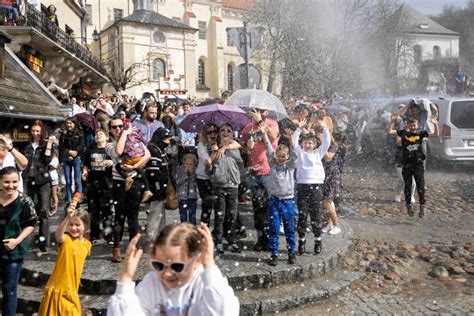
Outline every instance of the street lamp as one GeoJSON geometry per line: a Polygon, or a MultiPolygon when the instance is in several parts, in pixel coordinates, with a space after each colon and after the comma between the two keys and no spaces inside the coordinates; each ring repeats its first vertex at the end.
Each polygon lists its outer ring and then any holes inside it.
{"type": "Polygon", "coordinates": [[[94,41],[98,41],[100,38],[100,34],[97,30],[96,28],[95,28],[92,34],[93,39],[94,41]]]}

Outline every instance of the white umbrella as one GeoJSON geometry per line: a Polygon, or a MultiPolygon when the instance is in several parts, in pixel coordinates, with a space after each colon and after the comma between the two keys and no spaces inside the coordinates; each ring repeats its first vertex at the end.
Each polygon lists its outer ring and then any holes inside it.
{"type": "Polygon", "coordinates": [[[240,107],[246,109],[250,109],[255,108],[268,110],[274,113],[277,119],[280,120],[288,117],[286,110],[282,102],[275,96],[267,91],[254,89],[242,89],[237,91],[228,98],[224,104],[225,105],[231,105],[240,107]]]}

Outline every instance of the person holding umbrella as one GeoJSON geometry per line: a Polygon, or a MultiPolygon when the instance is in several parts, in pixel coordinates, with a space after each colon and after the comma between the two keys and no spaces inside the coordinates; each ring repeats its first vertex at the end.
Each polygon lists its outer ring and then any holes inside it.
{"type": "Polygon", "coordinates": [[[267,198],[267,184],[270,171],[270,167],[267,158],[266,151],[266,147],[261,128],[266,132],[273,148],[276,148],[279,132],[279,130],[277,122],[268,118],[269,111],[265,109],[260,109],[254,108],[249,112],[253,122],[245,126],[242,132],[241,141],[242,146],[248,150],[248,164],[251,174],[251,181],[252,201],[254,212],[254,224],[257,231],[257,242],[253,249],[259,251],[268,249],[268,233],[267,198]]]}

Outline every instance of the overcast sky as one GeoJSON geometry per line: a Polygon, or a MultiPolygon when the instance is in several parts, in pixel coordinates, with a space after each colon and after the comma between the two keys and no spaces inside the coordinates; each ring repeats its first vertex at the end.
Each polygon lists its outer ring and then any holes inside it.
{"type": "Polygon", "coordinates": [[[452,4],[458,7],[464,7],[469,0],[401,0],[401,2],[405,2],[407,3],[420,12],[426,15],[437,15],[441,13],[442,9],[445,4],[452,4]]]}

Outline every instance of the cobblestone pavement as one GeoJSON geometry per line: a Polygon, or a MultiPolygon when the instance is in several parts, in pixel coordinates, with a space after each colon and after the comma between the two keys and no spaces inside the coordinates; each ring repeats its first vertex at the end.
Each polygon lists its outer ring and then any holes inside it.
{"type": "Polygon", "coordinates": [[[474,278],[473,274],[474,254],[474,208],[472,204],[474,200],[474,164],[459,166],[439,166],[426,172],[426,189],[428,216],[424,219],[408,219],[404,207],[404,203],[394,203],[396,178],[393,172],[385,170],[376,164],[367,164],[354,161],[348,164],[347,172],[344,179],[346,190],[343,206],[346,221],[352,226],[354,242],[352,249],[346,254],[344,270],[365,272],[367,276],[364,280],[354,282],[344,291],[338,295],[327,300],[313,303],[296,309],[278,313],[284,315],[317,315],[331,313],[335,315],[363,315],[367,314],[400,315],[474,315],[474,278]],[[441,269],[442,274],[435,274],[436,269],[441,269]]]}

